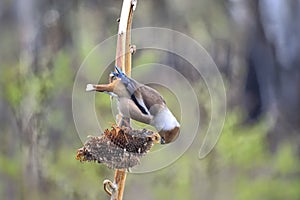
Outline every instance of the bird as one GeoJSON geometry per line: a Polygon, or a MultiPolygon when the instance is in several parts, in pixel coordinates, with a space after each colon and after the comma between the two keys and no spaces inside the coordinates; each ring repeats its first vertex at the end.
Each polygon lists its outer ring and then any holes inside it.
{"type": "Polygon", "coordinates": [[[118,99],[118,108],[123,117],[128,117],[134,120],[153,126],[158,132],[161,137],[161,144],[167,144],[173,142],[178,138],[180,131],[180,124],[172,113],[167,106],[166,102],[159,92],[152,88],[146,85],[142,84],[135,80],[125,75],[119,67],[115,66],[115,71],[110,73],[110,83],[106,84],[87,84],[86,91],[93,91],[106,93],[118,99]]]}

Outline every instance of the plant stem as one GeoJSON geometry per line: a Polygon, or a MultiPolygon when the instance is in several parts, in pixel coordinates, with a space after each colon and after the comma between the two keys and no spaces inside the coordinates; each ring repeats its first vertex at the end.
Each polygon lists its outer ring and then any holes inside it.
{"type": "Polygon", "coordinates": [[[123,199],[123,195],[125,186],[126,177],[127,173],[126,173],[125,169],[119,170],[121,169],[117,170],[119,169],[115,170],[114,183],[118,185],[116,192],[114,193],[112,193],[111,200],[121,200],[123,199]]]}
{"type": "MultiPolygon", "coordinates": [[[[131,26],[132,22],[133,12],[132,0],[124,0],[123,3],[122,7],[120,20],[118,34],[116,54],[116,58],[115,65],[122,69],[122,70],[126,75],[130,77],[131,75],[131,55],[130,51],[131,33],[131,26]]],[[[111,196],[111,200],[122,200],[123,198],[123,194],[125,186],[126,176],[127,174],[125,169],[120,170],[119,168],[119,170],[115,170],[114,180],[114,184],[117,186],[116,190],[113,190],[111,196]]],[[[125,124],[130,125],[130,119],[126,119],[122,117],[122,119],[119,125],[121,125],[125,124]],[[126,123],[123,122],[126,121],[126,123]]]]}

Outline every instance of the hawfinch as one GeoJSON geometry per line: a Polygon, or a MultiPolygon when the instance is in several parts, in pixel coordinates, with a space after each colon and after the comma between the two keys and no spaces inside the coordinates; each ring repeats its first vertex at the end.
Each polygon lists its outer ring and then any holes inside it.
{"type": "Polygon", "coordinates": [[[155,90],[152,88],[143,84],[139,83],[135,80],[126,76],[118,67],[114,67],[116,68],[116,72],[111,72],[110,77],[112,82],[108,84],[102,84],[98,85],[88,84],[85,91],[93,91],[104,92],[117,97],[120,105],[118,105],[120,113],[125,117],[129,117],[137,121],[152,125],[156,128],[161,137],[161,144],[170,143],[177,139],[180,131],[180,126],[178,122],[174,116],[170,111],[166,105],[166,103],[162,96],[155,90]]]}

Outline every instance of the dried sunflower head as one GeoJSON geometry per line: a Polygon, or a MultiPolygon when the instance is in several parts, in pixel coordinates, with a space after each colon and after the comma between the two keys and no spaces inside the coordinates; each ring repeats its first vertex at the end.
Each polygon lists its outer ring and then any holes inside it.
{"type": "Polygon", "coordinates": [[[144,155],[150,150],[154,143],[158,143],[160,140],[159,134],[149,130],[144,129],[142,130],[133,130],[129,128],[125,127],[121,127],[113,126],[111,130],[106,129],[102,135],[98,137],[90,137],[86,142],[83,147],[77,150],[76,159],[82,161],[95,161],[106,164],[109,168],[118,169],[127,169],[139,164],[140,158],[144,155]]]}

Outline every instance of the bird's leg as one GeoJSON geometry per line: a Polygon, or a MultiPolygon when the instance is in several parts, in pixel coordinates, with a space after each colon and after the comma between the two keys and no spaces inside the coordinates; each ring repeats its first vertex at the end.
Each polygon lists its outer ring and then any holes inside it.
{"type": "Polygon", "coordinates": [[[116,115],[116,120],[119,127],[121,127],[123,125],[122,122],[122,115],[120,113],[116,115]]]}
{"type": "Polygon", "coordinates": [[[117,125],[118,123],[119,127],[125,126],[126,127],[130,127],[130,118],[122,116],[121,114],[117,114],[116,117],[117,125]]]}

